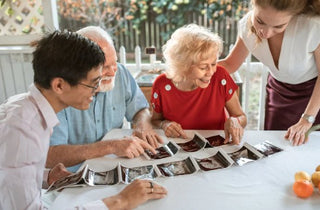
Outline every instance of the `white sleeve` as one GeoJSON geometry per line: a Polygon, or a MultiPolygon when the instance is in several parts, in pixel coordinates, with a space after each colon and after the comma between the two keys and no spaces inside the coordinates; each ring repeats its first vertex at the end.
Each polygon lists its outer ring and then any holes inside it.
{"type": "Polygon", "coordinates": [[[91,202],[90,202],[86,204],[79,206],[74,207],[65,209],[66,210],[75,210],[73,209],[80,210],[108,210],[108,207],[101,201],[103,200],[99,200],[91,202]]]}
{"type": "Polygon", "coordinates": [[[310,28],[311,29],[307,30],[308,34],[306,35],[310,37],[309,38],[308,43],[309,43],[308,48],[309,52],[311,52],[315,51],[320,44],[320,34],[319,36],[320,28],[320,17],[318,16],[313,16],[315,17],[310,17],[311,20],[307,22],[310,28]]]}

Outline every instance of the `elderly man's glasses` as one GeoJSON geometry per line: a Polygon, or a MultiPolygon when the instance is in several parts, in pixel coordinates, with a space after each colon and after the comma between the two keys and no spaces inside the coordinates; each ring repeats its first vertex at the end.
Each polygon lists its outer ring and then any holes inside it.
{"type": "Polygon", "coordinates": [[[88,85],[80,82],[81,83],[77,83],[81,85],[92,89],[92,94],[95,93],[95,92],[99,87],[101,83],[102,79],[103,78],[99,78],[97,85],[95,86],[88,85]]]}

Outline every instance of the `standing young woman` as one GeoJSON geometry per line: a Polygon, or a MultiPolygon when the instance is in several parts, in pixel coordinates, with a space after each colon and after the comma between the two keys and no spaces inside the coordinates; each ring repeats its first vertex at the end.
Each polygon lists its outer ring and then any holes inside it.
{"type": "Polygon", "coordinates": [[[320,116],[318,113],[320,106],[320,78],[318,77],[320,70],[320,1],[318,0],[252,0],[253,9],[240,21],[238,38],[234,48],[228,56],[218,63],[223,66],[231,73],[235,72],[243,62],[250,52],[261,62],[269,68],[269,75],[266,89],[267,93],[265,116],[265,130],[287,130],[285,138],[293,141],[293,145],[299,145],[309,140],[304,136],[313,123],[320,123],[320,116]]]}

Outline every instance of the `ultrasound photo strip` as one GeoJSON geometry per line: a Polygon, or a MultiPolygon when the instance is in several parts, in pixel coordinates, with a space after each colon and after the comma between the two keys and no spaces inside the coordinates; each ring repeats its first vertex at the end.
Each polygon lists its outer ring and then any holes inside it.
{"type": "MultiPolygon", "coordinates": [[[[56,181],[48,188],[47,193],[54,190],[58,191],[67,188],[84,186],[107,185],[112,185],[120,183],[124,183],[126,184],[130,183],[136,179],[155,179],[161,176],[169,177],[194,173],[200,170],[205,171],[221,169],[230,167],[233,165],[241,166],[247,163],[255,161],[264,157],[255,147],[245,142],[241,148],[233,152],[226,153],[222,148],[213,148],[214,153],[205,158],[193,157],[190,156],[185,159],[177,161],[168,162],[156,165],[149,165],[133,167],[125,167],[119,163],[116,167],[110,170],[99,172],[89,169],[87,165],[79,172],[63,178],[56,181]]],[[[273,145],[276,151],[281,150],[282,152],[282,149],[273,145]]],[[[194,153],[192,154],[196,156],[200,154],[194,153]]],[[[268,147],[271,147],[268,142],[268,147]]]]}

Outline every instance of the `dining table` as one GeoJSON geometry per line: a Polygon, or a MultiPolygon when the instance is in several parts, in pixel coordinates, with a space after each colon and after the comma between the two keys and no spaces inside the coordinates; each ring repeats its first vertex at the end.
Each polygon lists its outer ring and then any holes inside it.
{"type": "MultiPolygon", "coordinates": [[[[269,156],[264,157],[240,166],[235,164],[225,168],[207,171],[199,170],[191,174],[181,175],[168,177],[164,176],[157,177],[152,181],[165,187],[169,193],[165,198],[157,200],[150,200],[136,208],[140,210],[175,210],[179,209],[188,210],[200,210],[204,209],[227,210],[299,210],[320,209],[320,191],[315,187],[312,196],[303,199],[296,196],[293,190],[293,185],[295,181],[295,172],[304,171],[311,175],[320,163],[320,131],[314,131],[309,136],[309,141],[299,146],[293,146],[292,142],[284,138],[286,131],[245,130],[243,137],[239,145],[229,144],[211,148],[204,148],[194,152],[186,152],[180,148],[176,154],[166,158],[149,160],[143,156],[131,159],[109,155],[87,160],[81,166],[86,166],[95,171],[108,171],[120,164],[128,168],[142,166],[159,164],[183,160],[188,157],[205,158],[217,152],[217,149],[224,150],[227,154],[241,148],[245,143],[254,146],[266,141],[284,150],[269,156]]],[[[120,182],[114,185],[106,185],[66,188],[59,192],[51,205],[49,209],[62,209],[79,205],[117,194],[126,187],[126,183],[120,182]]],[[[132,135],[132,129],[113,129],[103,137],[103,141],[120,138],[132,135]]],[[[224,130],[185,130],[189,139],[196,133],[204,137],[216,135],[224,136],[224,130]]],[[[155,130],[165,143],[172,142],[176,144],[189,141],[185,139],[165,137],[163,130],[155,130]]]]}

